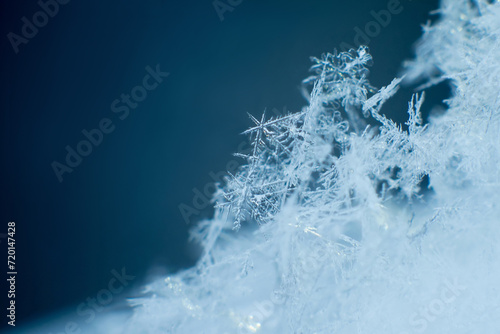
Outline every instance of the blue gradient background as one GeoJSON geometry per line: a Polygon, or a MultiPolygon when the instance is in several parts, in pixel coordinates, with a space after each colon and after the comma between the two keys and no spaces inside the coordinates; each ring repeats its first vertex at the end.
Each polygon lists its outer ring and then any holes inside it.
{"type": "MultiPolygon", "coordinates": [[[[2,97],[1,210],[0,233],[7,233],[7,221],[16,221],[17,272],[17,325],[79,303],[108,285],[112,269],[126,268],[127,273],[137,276],[135,285],[143,284],[151,274],[171,272],[195,264],[198,251],[187,243],[188,227],[177,208],[181,202],[192,206],[193,188],[201,189],[210,181],[209,172],[221,172],[245,137],[238,135],[250,125],[246,112],[259,115],[266,109],[298,111],[306,103],[299,93],[300,81],[308,75],[309,58],[334,49],[342,42],[353,44],[354,28],[373,20],[369,12],[387,8],[387,0],[339,1],[245,0],[221,22],[210,0],[182,1],[73,1],[61,6],[58,14],[15,54],[6,36],[9,31],[20,33],[22,16],[30,17],[40,9],[36,2],[7,0],[1,4],[2,48],[2,97]],[[111,118],[116,127],[71,174],[64,174],[64,183],[59,183],[51,167],[53,160],[64,163],[66,144],[73,147],[84,138],[80,131],[95,128],[103,117],[111,118]],[[125,120],[121,121],[109,108],[112,101],[142,82],[146,66],[156,66],[171,74],[125,120]]],[[[412,56],[412,45],[421,33],[421,25],[430,17],[427,13],[437,7],[437,1],[400,0],[404,8],[369,44],[375,62],[370,79],[375,86],[386,85],[399,73],[401,61],[412,56]]],[[[402,122],[411,92],[409,88],[401,91],[383,111],[402,122]]],[[[442,86],[428,93],[429,106],[449,93],[442,86]]],[[[212,215],[208,207],[192,221],[212,215]]],[[[6,256],[6,242],[2,239],[0,256],[6,256]]],[[[2,310],[7,304],[6,286],[2,296],[2,310]]]]}

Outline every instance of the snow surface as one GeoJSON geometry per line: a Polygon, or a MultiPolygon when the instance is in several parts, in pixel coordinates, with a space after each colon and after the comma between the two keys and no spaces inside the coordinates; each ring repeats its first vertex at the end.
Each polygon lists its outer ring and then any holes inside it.
{"type": "Polygon", "coordinates": [[[248,162],[219,190],[215,218],[200,223],[191,235],[205,248],[202,257],[195,267],[151,283],[145,289],[144,297],[132,300],[134,312],[128,321],[102,322],[102,332],[145,333],[407,333],[500,333],[500,2],[444,0],[439,11],[440,19],[433,25],[426,25],[414,59],[406,64],[406,74],[378,90],[367,79],[372,60],[367,48],[313,58],[312,76],[303,81],[309,92],[309,105],[302,110],[279,118],[251,117],[255,125],[246,132],[253,142],[253,152],[238,155],[248,162]],[[380,108],[397,90],[402,80],[422,83],[423,89],[447,79],[454,90],[446,112],[432,117],[424,126],[419,112],[426,93],[420,92],[409,103],[407,124],[397,124],[380,113],[380,108]],[[422,189],[422,178],[429,179],[429,189],[422,189]],[[375,120],[379,126],[368,126],[368,118],[375,120]]]}

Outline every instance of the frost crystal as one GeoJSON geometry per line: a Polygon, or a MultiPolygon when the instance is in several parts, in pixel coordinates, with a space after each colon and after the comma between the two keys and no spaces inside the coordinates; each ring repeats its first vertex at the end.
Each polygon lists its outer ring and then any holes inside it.
{"type": "Polygon", "coordinates": [[[196,267],[150,284],[151,296],[135,300],[136,310],[126,329],[127,333],[479,333],[492,333],[500,330],[500,206],[500,4],[482,1],[442,0],[440,21],[425,28],[413,62],[408,63],[406,75],[377,90],[368,83],[368,74],[372,59],[366,47],[313,59],[312,74],[303,84],[310,89],[308,106],[299,112],[275,118],[249,116],[254,126],[243,133],[252,139],[251,153],[237,155],[247,161],[218,193],[215,218],[199,223],[192,236],[204,246],[204,253],[196,267]],[[416,94],[409,103],[407,123],[403,127],[381,114],[381,106],[395,94],[402,80],[421,81],[423,88],[447,79],[454,89],[447,111],[424,124],[420,112],[425,93],[416,94]],[[421,189],[423,177],[429,179],[429,189],[421,189]],[[368,126],[368,117],[377,122],[378,126],[368,126]]]}

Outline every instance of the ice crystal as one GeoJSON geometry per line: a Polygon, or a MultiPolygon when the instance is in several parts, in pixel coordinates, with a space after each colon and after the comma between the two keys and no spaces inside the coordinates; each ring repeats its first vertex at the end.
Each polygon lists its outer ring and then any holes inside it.
{"type": "Polygon", "coordinates": [[[237,155],[248,162],[234,174],[216,197],[217,209],[214,218],[200,223],[192,233],[205,250],[197,266],[149,285],[154,295],[135,300],[136,312],[125,328],[130,333],[494,333],[500,328],[500,228],[500,87],[500,4],[481,1],[445,0],[439,10],[440,18],[434,25],[427,25],[416,50],[416,59],[408,63],[405,77],[397,78],[379,90],[371,86],[367,78],[372,60],[366,47],[313,59],[312,75],[303,82],[309,88],[309,105],[298,112],[271,118],[250,116],[253,126],[243,133],[251,138],[252,151],[237,155]],[[424,89],[447,79],[454,89],[446,113],[432,117],[425,125],[420,112],[425,93],[415,94],[409,103],[407,124],[398,124],[381,113],[381,106],[396,93],[402,81],[420,81],[424,89]],[[424,177],[429,180],[429,190],[420,189],[424,177]],[[369,127],[367,118],[373,119],[378,125],[369,127]]]}

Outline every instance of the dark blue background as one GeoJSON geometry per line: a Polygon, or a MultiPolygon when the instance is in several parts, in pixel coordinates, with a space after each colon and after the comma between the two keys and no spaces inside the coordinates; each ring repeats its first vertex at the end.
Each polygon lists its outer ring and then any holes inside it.
{"type": "MultiPolygon", "coordinates": [[[[210,0],[182,1],[83,1],[73,0],[60,7],[58,14],[15,54],[6,36],[8,32],[20,33],[22,16],[30,17],[40,9],[36,1],[2,1],[1,180],[1,209],[0,233],[6,233],[8,220],[17,222],[17,323],[21,324],[55,310],[82,302],[107,285],[111,270],[125,267],[128,273],[137,276],[136,285],[142,284],[155,268],[162,267],[165,274],[194,264],[198,253],[187,244],[187,228],[178,208],[180,202],[192,206],[193,188],[202,189],[210,181],[209,172],[222,172],[244,138],[238,134],[251,125],[246,113],[260,115],[265,108],[296,111],[306,104],[299,92],[300,82],[308,75],[309,57],[333,50],[343,42],[353,44],[355,26],[362,28],[373,19],[369,12],[387,8],[387,0],[340,1],[310,0],[297,1],[289,0],[244,1],[220,20],[210,0]],[[59,183],[51,167],[53,161],[64,162],[66,144],[73,147],[84,138],[80,131],[94,129],[104,117],[112,119],[116,127],[88,157],[59,183]],[[146,66],[156,66],[171,74],[122,122],[110,109],[111,102],[143,81],[146,66]]],[[[400,0],[404,8],[369,44],[375,62],[371,76],[372,83],[378,87],[388,84],[398,73],[403,60],[411,57],[412,45],[421,33],[421,25],[431,18],[427,13],[437,7],[437,1],[400,0]]],[[[405,88],[384,111],[399,122],[404,121],[410,90],[405,88]]],[[[446,89],[438,89],[428,95],[428,101],[446,97],[446,89]]],[[[212,214],[208,208],[192,218],[193,222],[212,214]]],[[[0,256],[8,256],[3,238],[0,256]]],[[[7,300],[1,290],[3,308],[7,300]]]]}

